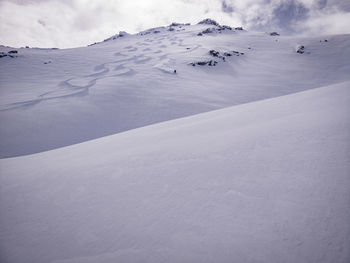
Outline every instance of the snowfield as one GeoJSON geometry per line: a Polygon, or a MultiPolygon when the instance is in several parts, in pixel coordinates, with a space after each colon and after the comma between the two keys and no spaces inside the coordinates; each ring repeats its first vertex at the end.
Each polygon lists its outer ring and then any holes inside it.
{"type": "Polygon", "coordinates": [[[350,180],[350,117],[350,82],[281,97],[242,105],[154,125],[55,150],[22,157],[1,160],[1,254],[5,262],[233,262],[348,262],[350,258],[350,194],[349,190],[350,180]]]}
{"type": "MultiPolygon", "coordinates": [[[[2,158],[0,162],[0,261],[6,263],[44,263],[189,262],[330,263],[349,263],[350,256],[350,35],[344,35],[301,38],[225,29],[220,26],[201,24],[196,26],[180,25],[148,30],[137,35],[119,34],[103,42],[84,48],[61,50],[35,49],[19,49],[17,54],[0,58],[0,153],[2,158]],[[217,66],[189,64],[210,61],[217,61],[217,66]],[[196,35],[213,27],[216,32],[196,35]],[[295,51],[300,45],[304,45],[303,54],[295,51]]],[[[13,49],[1,46],[0,51],[7,52],[13,49]]]]}
{"type": "MultiPolygon", "coordinates": [[[[16,58],[4,57],[0,59],[0,138],[7,138],[0,141],[0,157],[11,157],[35,153],[73,144],[164,121],[258,100],[279,96],[350,80],[350,35],[342,35],[301,38],[285,36],[271,36],[265,33],[248,32],[243,30],[226,30],[221,33],[210,33],[197,37],[198,32],[214,26],[202,25],[170,27],[175,31],[168,31],[169,27],[150,30],[138,35],[129,35],[88,47],[62,50],[20,48],[16,58]],[[215,50],[221,53],[236,51],[245,55],[226,57],[226,61],[210,55],[209,50],[215,50]],[[217,66],[191,66],[190,63],[207,61],[214,60],[218,62],[217,66]],[[299,43],[305,46],[305,54],[299,54],[294,50],[299,43]]],[[[4,53],[12,49],[3,47],[4,53]]]]}

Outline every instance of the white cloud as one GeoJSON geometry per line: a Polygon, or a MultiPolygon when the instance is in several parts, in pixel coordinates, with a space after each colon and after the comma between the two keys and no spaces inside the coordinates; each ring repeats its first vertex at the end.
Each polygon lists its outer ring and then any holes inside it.
{"type": "Polygon", "coordinates": [[[324,32],[321,28],[326,28],[328,33],[343,33],[349,31],[346,26],[349,19],[350,5],[338,0],[219,0],[95,0],[0,0],[0,26],[1,44],[19,47],[24,45],[47,47],[73,47],[86,45],[93,42],[100,41],[120,31],[126,31],[133,33],[152,27],[166,25],[172,22],[188,22],[195,23],[204,18],[209,17],[215,19],[221,23],[237,26],[241,25],[249,29],[297,31],[310,32],[324,32]]]}
{"type": "Polygon", "coordinates": [[[340,12],[315,12],[308,20],[296,23],[297,28],[301,28],[299,30],[305,34],[311,34],[315,35],[322,34],[350,34],[350,24],[346,21],[350,21],[350,12],[340,12]]]}

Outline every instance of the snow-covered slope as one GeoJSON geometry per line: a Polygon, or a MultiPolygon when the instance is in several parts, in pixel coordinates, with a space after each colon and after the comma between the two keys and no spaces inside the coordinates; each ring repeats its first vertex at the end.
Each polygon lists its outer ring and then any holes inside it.
{"type": "MultiPolygon", "coordinates": [[[[148,30],[135,35],[119,34],[104,42],[87,47],[67,50],[20,48],[13,58],[6,56],[0,58],[0,157],[8,157],[33,153],[65,146],[151,124],[234,105],[287,94],[350,80],[350,35],[342,35],[299,38],[236,30],[206,23],[192,26],[180,24],[148,30]],[[225,59],[211,56],[209,50],[219,51],[221,55],[228,51],[234,55],[225,59]],[[217,66],[191,66],[190,63],[204,62],[209,60],[218,61],[217,66]],[[302,44],[305,48],[303,54],[296,53],[296,48],[302,44]]],[[[12,49],[0,46],[0,52],[6,53],[12,49]]]]}
{"type": "Polygon", "coordinates": [[[339,84],[276,98],[241,105],[153,125],[79,144],[33,155],[0,160],[1,211],[0,240],[1,262],[107,263],[124,262],[273,262],[295,263],[350,262],[350,176],[350,81],[339,84]]]}
{"type": "Polygon", "coordinates": [[[350,259],[350,94],[350,35],[309,37],[281,36],[277,34],[251,32],[219,25],[209,19],[197,25],[178,24],[150,29],[133,35],[123,32],[88,47],[64,50],[31,48],[14,49],[0,45],[0,159],[0,217],[0,263],[34,263],[197,262],[239,262],[286,263],[333,262],[348,263],[350,259]]]}

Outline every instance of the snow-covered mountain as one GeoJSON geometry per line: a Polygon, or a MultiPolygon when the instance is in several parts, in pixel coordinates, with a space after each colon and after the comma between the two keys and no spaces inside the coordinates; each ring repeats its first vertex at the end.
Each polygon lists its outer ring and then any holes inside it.
{"type": "MultiPolygon", "coordinates": [[[[133,35],[122,33],[121,37],[88,47],[62,50],[52,49],[18,49],[14,58],[7,56],[0,59],[1,70],[0,75],[1,94],[0,99],[0,138],[7,138],[0,141],[0,157],[7,157],[29,154],[65,146],[159,122],[226,107],[287,94],[349,80],[350,64],[350,35],[343,35],[301,38],[282,36],[272,36],[266,33],[258,33],[232,29],[207,23],[192,26],[174,23],[173,26],[156,28],[133,35]],[[217,66],[191,66],[191,63],[209,62],[218,61],[217,66]],[[296,52],[296,48],[301,45],[305,47],[305,51],[302,55],[296,52]],[[217,57],[210,54],[210,50],[218,51],[222,57],[217,57]],[[202,31],[212,32],[197,36],[202,31]],[[234,56],[224,56],[225,52],[234,56]]],[[[13,49],[3,47],[0,51],[5,53],[13,49]]]]}
{"type": "Polygon", "coordinates": [[[220,25],[210,19],[196,25],[174,23],[170,26],[151,29],[132,35],[122,32],[100,43],[77,49],[0,48],[0,124],[0,157],[14,157],[0,160],[0,262],[72,263],[83,262],[334,262],[350,262],[350,228],[350,34],[312,37],[281,36],[275,33],[248,32],[243,29],[220,25]]]}

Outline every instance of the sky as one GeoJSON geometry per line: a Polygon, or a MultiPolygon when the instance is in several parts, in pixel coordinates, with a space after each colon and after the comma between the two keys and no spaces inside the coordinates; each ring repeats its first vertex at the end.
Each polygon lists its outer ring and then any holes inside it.
{"type": "Polygon", "coordinates": [[[222,24],[233,26],[243,26],[246,30],[265,31],[277,31],[283,34],[337,34],[350,33],[350,0],[0,0],[0,44],[15,47],[29,46],[34,47],[50,47],[67,48],[83,46],[103,40],[122,31],[134,33],[153,27],[168,25],[173,22],[188,22],[194,24],[205,18],[212,18],[222,24]]]}

